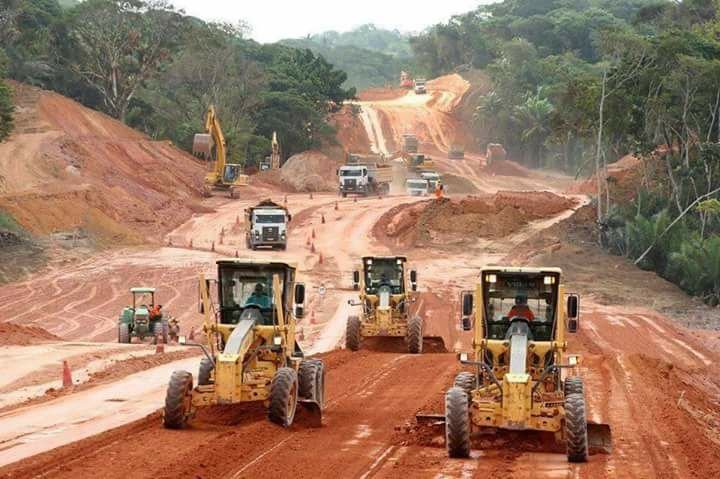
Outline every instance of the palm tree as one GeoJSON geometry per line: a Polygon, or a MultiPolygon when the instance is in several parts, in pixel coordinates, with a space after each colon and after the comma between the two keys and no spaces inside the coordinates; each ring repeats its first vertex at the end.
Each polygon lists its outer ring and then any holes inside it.
{"type": "Polygon", "coordinates": [[[551,102],[541,94],[543,89],[539,88],[534,95],[527,95],[524,103],[515,107],[513,114],[513,118],[520,128],[521,132],[521,140],[529,147],[533,166],[539,167],[545,142],[551,133],[551,129],[550,118],[555,109],[551,102]]]}

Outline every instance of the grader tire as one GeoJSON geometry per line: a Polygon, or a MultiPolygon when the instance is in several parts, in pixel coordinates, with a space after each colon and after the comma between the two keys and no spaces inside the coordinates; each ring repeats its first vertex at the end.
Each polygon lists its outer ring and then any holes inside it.
{"type": "Polygon", "coordinates": [[[283,427],[288,427],[292,425],[297,407],[299,387],[297,374],[294,369],[287,367],[282,367],[276,373],[271,383],[269,400],[270,400],[268,415],[269,420],[283,427]]]}
{"type": "Polygon", "coordinates": [[[588,439],[586,415],[585,400],[583,395],[575,393],[565,396],[565,429],[567,456],[569,462],[586,462],[588,454],[588,439]]]}
{"type": "Polygon", "coordinates": [[[408,346],[408,351],[413,354],[417,354],[422,353],[423,341],[423,319],[419,316],[415,316],[410,319],[408,326],[407,338],[408,346]]]}
{"type": "Polygon", "coordinates": [[[118,325],[118,342],[124,344],[129,344],[131,341],[129,330],[129,326],[127,324],[123,323],[118,325]]]}
{"type": "Polygon", "coordinates": [[[166,428],[173,429],[180,429],[186,425],[190,409],[191,393],[193,385],[193,379],[191,373],[184,371],[174,371],[171,377],[167,390],[163,418],[163,423],[166,428]]]}
{"type": "Polygon", "coordinates": [[[456,458],[467,458],[470,454],[470,426],[468,398],[466,391],[459,387],[453,387],[447,391],[445,396],[446,446],[449,457],[456,458]]]}
{"type": "Polygon", "coordinates": [[[564,382],[564,392],[565,396],[573,394],[580,394],[584,396],[584,387],[583,383],[582,378],[575,376],[566,378],[564,382]]]}
{"type": "Polygon", "coordinates": [[[361,335],[361,322],[357,316],[350,316],[347,321],[346,336],[346,348],[352,351],[356,351],[360,349],[361,335]]]}
{"type": "Polygon", "coordinates": [[[477,377],[474,373],[464,371],[459,373],[455,378],[454,383],[454,387],[458,387],[464,390],[468,396],[468,400],[470,400],[470,396],[472,391],[477,388],[477,377]]]}
{"type": "Polygon", "coordinates": [[[211,373],[214,368],[213,362],[209,358],[205,357],[200,360],[198,375],[198,385],[207,385],[211,384],[211,373]]]}
{"type": "Polygon", "coordinates": [[[324,397],[324,363],[320,360],[315,360],[311,359],[302,361],[299,367],[299,383],[300,399],[316,400],[322,408],[324,397]]]}

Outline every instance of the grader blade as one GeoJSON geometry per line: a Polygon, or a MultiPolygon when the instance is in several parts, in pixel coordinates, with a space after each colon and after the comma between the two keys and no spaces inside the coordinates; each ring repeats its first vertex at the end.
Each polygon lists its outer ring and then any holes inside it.
{"type": "Polygon", "coordinates": [[[306,411],[303,416],[307,417],[308,424],[312,427],[322,427],[322,408],[317,400],[299,400],[300,404],[302,405],[304,410],[306,411]]]}
{"type": "Polygon", "coordinates": [[[610,427],[608,424],[604,424],[588,422],[587,426],[588,440],[588,446],[590,454],[596,454],[600,453],[609,454],[612,452],[612,435],[610,427]]]}
{"type": "Polygon", "coordinates": [[[423,352],[435,352],[439,353],[443,352],[447,352],[443,337],[439,336],[423,336],[423,352]]]}
{"type": "Polygon", "coordinates": [[[211,134],[195,134],[193,141],[192,154],[197,157],[208,160],[211,158],[211,154],[212,148],[214,144],[211,134]]]}

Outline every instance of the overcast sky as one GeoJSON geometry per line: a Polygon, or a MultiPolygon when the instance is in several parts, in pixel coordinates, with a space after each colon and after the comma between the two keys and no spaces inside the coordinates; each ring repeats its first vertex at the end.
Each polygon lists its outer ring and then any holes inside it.
{"type": "Polygon", "coordinates": [[[433,24],[446,21],[453,15],[469,11],[481,4],[493,3],[493,0],[440,0],[431,3],[425,0],[235,0],[169,0],[172,4],[185,10],[188,14],[207,20],[235,23],[239,20],[243,20],[250,24],[252,30],[250,37],[260,42],[272,42],[286,38],[298,38],[314,33],[320,33],[328,30],[347,31],[366,23],[373,23],[380,27],[408,32],[420,31],[433,24]]]}

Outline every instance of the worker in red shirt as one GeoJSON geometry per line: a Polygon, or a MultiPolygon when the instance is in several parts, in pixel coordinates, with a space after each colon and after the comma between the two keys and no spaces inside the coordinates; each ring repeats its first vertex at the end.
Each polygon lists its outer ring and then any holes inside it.
{"type": "Polygon", "coordinates": [[[150,319],[153,319],[158,318],[162,315],[161,310],[162,306],[160,305],[154,305],[152,309],[150,311],[150,319]]]}
{"type": "Polygon", "coordinates": [[[534,321],[534,314],[527,304],[527,295],[518,294],[515,299],[515,305],[511,309],[508,314],[508,318],[512,320],[512,318],[517,317],[523,318],[529,321],[534,321]]]}

